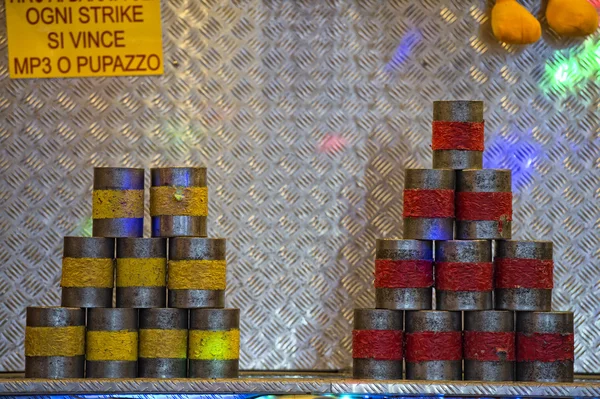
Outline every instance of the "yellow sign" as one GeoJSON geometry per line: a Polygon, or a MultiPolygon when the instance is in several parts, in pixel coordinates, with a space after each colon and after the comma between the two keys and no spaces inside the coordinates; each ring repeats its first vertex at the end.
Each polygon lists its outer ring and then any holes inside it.
{"type": "Polygon", "coordinates": [[[87,77],[95,76],[159,75],[163,73],[162,30],[161,25],[160,0],[5,0],[8,39],[9,69],[11,78],[87,77]]]}

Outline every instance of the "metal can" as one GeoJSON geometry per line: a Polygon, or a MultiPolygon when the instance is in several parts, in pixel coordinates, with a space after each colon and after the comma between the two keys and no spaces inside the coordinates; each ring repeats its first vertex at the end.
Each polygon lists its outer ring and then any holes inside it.
{"type": "Polygon", "coordinates": [[[188,320],[188,313],[187,309],[163,308],[155,308],[151,309],[140,309],[138,376],[148,378],[187,378],[188,320]]]}
{"type": "Polygon", "coordinates": [[[546,241],[497,241],[494,261],[495,265],[495,300],[496,308],[517,311],[550,311],[552,300],[553,276],[553,243],[546,241]]]}
{"type": "Polygon", "coordinates": [[[378,239],[376,245],[375,276],[376,300],[376,307],[380,309],[408,310],[432,309],[433,266],[433,245],[432,241],[394,239],[378,239]]]}
{"type": "Polygon", "coordinates": [[[68,378],[83,378],[84,374],[85,348],[85,310],[80,308],[52,307],[27,307],[27,313],[25,335],[25,377],[30,378],[49,378],[53,379],[68,378]]]}
{"type": "Polygon", "coordinates": [[[166,306],[166,296],[167,240],[163,238],[117,238],[116,306],[124,308],[160,308],[166,306]]]}
{"type": "Polygon", "coordinates": [[[485,239],[490,240],[505,240],[511,238],[512,216],[511,171],[498,169],[476,169],[457,171],[456,202],[456,239],[467,240],[485,239]]]}
{"type": "Polygon", "coordinates": [[[206,238],[176,237],[169,240],[168,295],[169,307],[182,308],[224,308],[224,291],[226,287],[226,239],[220,238],[206,238]]]}
{"type": "Polygon", "coordinates": [[[440,241],[435,243],[435,276],[436,298],[436,309],[457,311],[486,310],[493,308],[492,294],[493,290],[493,268],[491,242],[483,240],[464,241],[452,240],[450,241],[440,241]]]}
{"type": "Polygon", "coordinates": [[[62,263],[62,276],[61,280],[62,294],[61,305],[67,307],[79,307],[83,308],[106,307],[112,307],[114,280],[114,258],[115,242],[114,238],[92,237],[64,237],[64,249],[62,263]]]}
{"type": "Polygon", "coordinates": [[[130,308],[95,308],[88,311],[86,342],[86,378],[137,378],[138,342],[138,310],[130,308]]]}
{"type": "Polygon", "coordinates": [[[206,221],[208,213],[208,191],[206,181],[206,168],[190,167],[181,167],[177,168],[155,168],[151,170],[150,212],[152,221],[152,237],[175,237],[179,236],[194,237],[206,237],[207,233],[206,221]]]}
{"type": "Polygon", "coordinates": [[[435,311],[406,311],[405,316],[405,347],[406,379],[411,380],[462,380],[462,347],[461,312],[435,311]]]}
{"type": "Polygon", "coordinates": [[[405,174],[404,205],[403,211],[404,229],[404,239],[432,240],[446,240],[453,239],[454,229],[454,201],[455,171],[448,169],[406,169],[405,174]]]}
{"type": "Polygon", "coordinates": [[[516,358],[517,362],[516,373],[518,381],[555,382],[573,382],[574,372],[573,368],[574,354],[574,334],[573,313],[567,312],[517,312],[516,339],[516,358]]]}
{"type": "Polygon", "coordinates": [[[378,309],[354,309],[353,351],[353,377],[359,379],[383,379],[387,380],[402,379],[403,337],[403,312],[398,310],[378,309]]]}
{"type": "Polygon", "coordinates": [[[464,380],[489,381],[513,381],[515,364],[515,345],[514,312],[489,310],[490,311],[472,311],[464,313],[464,333],[463,337],[464,359],[464,380]]]}
{"type": "Polygon", "coordinates": [[[433,167],[437,169],[452,169],[456,170],[467,169],[481,169],[483,164],[484,134],[483,101],[435,101],[433,107],[432,139],[433,159],[433,167]]]}
{"type": "Polygon", "coordinates": [[[93,235],[97,237],[143,237],[144,202],[144,169],[134,168],[114,168],[96,167],[94,171],[93,196],[93,235]]]}
{"type": "Polygon", "coordinates": [[[189,378],[238,378],[240,337],[239,326],[239,309],[191,309],[190,314],[190,323],[188,352],[189,364],[189,378]]]}

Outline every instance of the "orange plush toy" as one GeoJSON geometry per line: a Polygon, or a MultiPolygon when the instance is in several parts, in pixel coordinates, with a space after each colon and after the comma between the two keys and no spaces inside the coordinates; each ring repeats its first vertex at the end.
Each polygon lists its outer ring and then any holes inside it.
{"type": "MultiPolygon", "coordinates": [[[[514,44],[529,44],[538,40],[541,35],[541,26],[538,20],[524,7],[515,0],[497,0],[492,12],[492,26],[493,32],[497,39],[503,42],[514,44]]],[[[549,26],[560,35],[571,36],[585,36],[594,33],[598,26],[598,15],[595,7],[586,0],[548,0],[546,15],[549,26]]]]}

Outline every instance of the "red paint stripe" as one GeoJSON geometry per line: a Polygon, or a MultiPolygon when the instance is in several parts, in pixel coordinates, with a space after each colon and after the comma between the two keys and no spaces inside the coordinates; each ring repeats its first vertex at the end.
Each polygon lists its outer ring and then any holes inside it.
{"type": "Polygon", "coordinates": [[[353,358],[360,359],[393,360],[401,360],[403,356],[403,332],[399,330],[353,330],[353,358]]]}
{"type": "Polygon", "coordinates": [[[433,218],[450,218],[454,217],[454,190],[442,189],[438,190],[416,189],[404,189],[404,206],[403,217],[433,218]]]}
{"type": "Polygon", "coordinates": [[[433,262],[426,260],[398,260],[376,259],[375,264],[375,288],[425,288],[433,286],[433,262]]]}
{"type": "Polygon", "coordinates": [[[529,334],[517,333],[516,337],[517,351],[517,361],[524,362],[529,361],[552,362],[570,360],[574,360],[574,334],[538,333],[529,334]]]}
{"type": "Polygon", "coordinates": [[[525,259],[509,258],[495,258],[495,282],[496,288],[510,289],[517,288],[548,289],[553,289],[553,267],[554,265],[552,260],[525,259]]]}
{"type": "Polygon", "coordinates": [[[512,220],[512,192],[456,192],[456,219],[470,221],[483,220],[504,222],[512,220]]]}
{"type": "Polygon", "coordinates": [[[435,262],[435,289],[447,291],[489,291],[493,290],[493,264],[490,262],[435,262]]]}
{"type": "Polygon", "coordinates": [[[452,332],[437,332],[425,331],[427,332],[409,333],[406,334],[406,344],[405,349],[407,362],[417,362],[439,360],[445,360],[449,361],[462,359],[462,335],[460,331],[452,332]]]}
{"type": "Polygon", "coordinates": [[[492,332],[470,331],[464,331],[464,358],[469,360],[484,361],[515,361],[515,336],[514,332],[492,332]]]}
{"type": "Polygon", "coordinates": [[[434,121],[432,124],[432,150],[457,150],[484,151],[484,122],[460,122],[434,121]]]}

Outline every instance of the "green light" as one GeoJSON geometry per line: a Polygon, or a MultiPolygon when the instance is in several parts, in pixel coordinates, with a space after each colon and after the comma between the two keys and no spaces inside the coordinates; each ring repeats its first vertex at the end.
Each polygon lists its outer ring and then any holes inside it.
{"type": "Polygon", "coordinates": [[[574,93],[580,90],[591,81],[595,81],[599,74],[600,70],[600,42],[592,38],[586,41],[578,51],[571,50],[573,49],[557,51],[554,56],[550,60],[546,62],[545,69],[546,74],[539,86],[547,92],[566,94],[574,93]]]}

